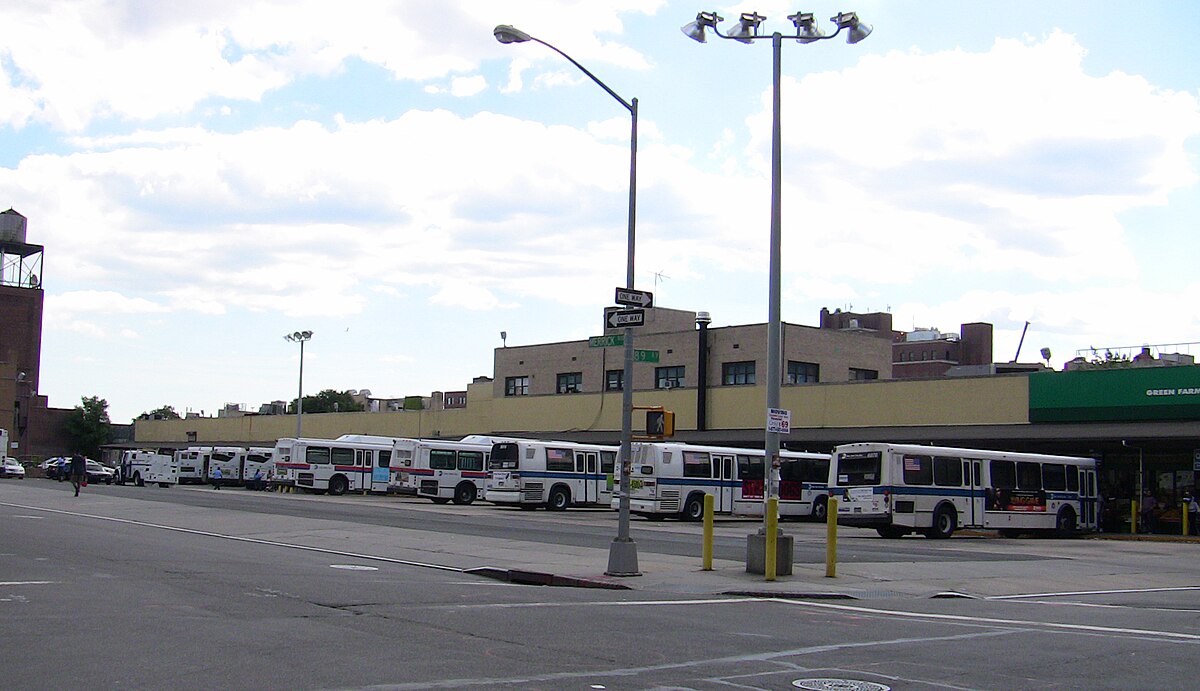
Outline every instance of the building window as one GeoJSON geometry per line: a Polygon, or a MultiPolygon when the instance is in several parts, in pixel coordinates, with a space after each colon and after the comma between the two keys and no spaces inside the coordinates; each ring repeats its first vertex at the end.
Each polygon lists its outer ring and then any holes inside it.
{"type": "Polygon", "coordinates": [[[605,388],[606,391],[619,391],[623,390],[624,376],[624,370],[607,370],[605,388]]]}
{"type": "Polygon", "coordinates": [[[724,385],[755,384],[755,361],[723,363],[722,368],[722,379],[724,385]]]}
{"type": "Polygon", "coordinates": [[[849,368],[850,380],[854,381],[877,380],[878,378],[878,372],[874,370],[854,368],[849,368]]]}
{"type": "Polygon", "coordinates": [[[577,393],[581,391],[582,387],[582,372],[572,372],[570,373],[559,373],[557,376],[557,392],[561,394],[570,393],[577,393]]]}
{"type": "Polygon", "coordinates": [[[518,376],[516,377],[507,377],[505,381],[505,397],[529,395],[529,376],[518,376]]]}
{"type": "Polygon", "coordinates": [[[659,367],[655,368],[655,389],[677,388],[683,386],[684,380],[685,366],[671,366],[669,367],[659,367]]]}
{"type": "Polygon", "coordinates": [[[819,379],[819,365],[815,363],[802,362],[798,361],[788,361],[787,366],[787,375],[786,384],[818,383],[819,379]]]}

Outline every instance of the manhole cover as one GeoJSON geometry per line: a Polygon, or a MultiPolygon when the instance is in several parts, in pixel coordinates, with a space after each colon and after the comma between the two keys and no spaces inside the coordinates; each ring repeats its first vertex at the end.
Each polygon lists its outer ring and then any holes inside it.
{"type": "Polygon", "coordinates": [[[336,569],[363,571],[374,571],[379,569],[376,567],[363,565],[349,564],[334,564],[329,567],[336,569]]]}
{"type": "Polygon", "coordinates": [[[846,679],[799,679],[792,682],[792,686],[811,691],[890,691],[890,687],[877,683],[846,679]]]}

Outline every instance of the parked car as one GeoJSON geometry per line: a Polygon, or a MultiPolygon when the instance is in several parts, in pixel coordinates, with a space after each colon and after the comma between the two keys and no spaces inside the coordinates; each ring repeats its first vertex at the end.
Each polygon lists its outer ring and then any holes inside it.
{"type": "MultiPolygon", "coordinates": [[[[94,460],[86,459],[86,471],[88,484],[99,483],[112,484],[115,479],[115,471],[111,468],[105,466],[94,460]]],[[[69,458],[62,458],[58,459],[51,459],[56,461],[46,467],[46,477],[62,481],[70,479],[70,472],[71,462],[69,458]]]]}
{"type": "Polygon", "coordinates": [[[24,479],[25,475],[25,470],[23,466],[13,458],[9,457],[5,457],[0,465],[0,478],[10,478],[24,479]]]}

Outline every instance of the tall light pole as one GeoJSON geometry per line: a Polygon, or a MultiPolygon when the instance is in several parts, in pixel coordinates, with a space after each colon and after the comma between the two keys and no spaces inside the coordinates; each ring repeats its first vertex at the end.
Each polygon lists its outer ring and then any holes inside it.
{"type": "Polygon", "coordinates": [[[309,330],[297,331],[284,336],[285,340],[292,342],[298,342],[300,346],[299,379],[298,392],[296,407],[297,419],[296,438],[302,438],[302,418],[303,384],[304,344],[311,339],[313,332],[309,330]]]}
{"type": "MultiPolygon", "coordinates": [[[[611,544],[606,574],[613,576],[640,576],[636,545],[630,536],[630,486],[632,429],[634,340],[633,329],[627,326],[624,330],[624,363],[622,389],[622,426],[620,451],[621,467],[619,491],[619,513],[618,534],[611,544]]],[[[631,135],[629,176],[626,287],[630,291],[634,290],[636,197],[636,168],[637,146],[638,98],[626,101],[581,64],[556,47],[509,25],[498,25],[494,30],[495,39],[504,44],[532,41],[551,49],[574,65],[630,112],[631,118],[631,135]]]]}
{"type": "MultiPolygon", "coordinates": [[[[809,43],[835,37],[844,29],[848,30],[848,43],[855,44],[871,33],[872,27],[861,23],[854,12],[842,12],[831,18],[838,30],[826,36],[817,24],[812,13],[799,12],[787,17],[794,23],[796,34],[785,37],[778,31],[768,36],[759,32],[760,25],[767,18],[755,12],[741,14],[738,27],[725,35],[716,26],[724,19],[715,12],[699,12],[694,21],[682,27],[683,34],[705,44],[707,28],[719,37],[750,44],[757,40],[770,38],[773,49],[772,152],[772,182],[769,273],[769,304],[767,349],[768,353],[766,406],[767,410],[780,408],[780,388],[782,380],[781,353],[781,133],[780,118],[781,47],[783,38],[795,39],[800,43],[809,43]]],[[[765,437],[764,494],[764,536],[767,524],[773,521],[767,514],[768,499],[777,496],[778,488],[775,475],[779,460],[779,434],[768,425],[765,437]]],[[[826,520],[837,520],[835,515],[826,520]]]]}

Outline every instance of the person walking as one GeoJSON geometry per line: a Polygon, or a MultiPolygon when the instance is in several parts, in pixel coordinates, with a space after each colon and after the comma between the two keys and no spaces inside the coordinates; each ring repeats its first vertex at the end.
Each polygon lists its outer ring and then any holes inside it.
{"type": "Polygon", "coordinates": [[[71,483],[74,488],[74,496],[79,496],[81,486],[86,486],[86,459],[81,453],[77,452],[72,455],[70,462],[70,473],[71,483]]]}
{"type": "Polygon", "coordinates": [[[223,475],[219,467],[214,467],[212,471],[211,477],[214,489],[219,491],[223,475]]]}
{"type": "Polygon", "coordinates": [[[1189,531],[1191,535],[1200,536],[1200,502],[1198,502],[1195,494],[1192,494],[1187,500],[1187,507],[1189,523],[1189,531]]]}

